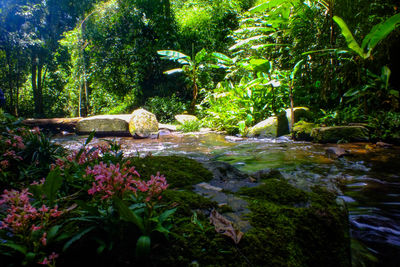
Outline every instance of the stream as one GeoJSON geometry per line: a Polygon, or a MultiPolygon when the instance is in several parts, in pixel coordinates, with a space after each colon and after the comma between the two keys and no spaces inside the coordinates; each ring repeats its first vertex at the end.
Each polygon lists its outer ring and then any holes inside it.
{"type": "MultiPolygon", "coordinates": [[[[269,168],[278,169],[286,179],[297,186],[306,190],[312,185],[321,185],[329,189],[338,192],[341,198],[347,203],[352,241],[352,250],[353,266],[400,266],[400,147],[381,148],[369,143],[333,144],[325,145],[306,142],[295,142],[285,137],[274,139],[244,139],[226,136],[214,133],[196,134],[175,134],[161,133],[158,139],[143,139],[139,140],[126,137],[107,138],[121,143],[125,156],[165,155],[180,155],[203,160],[211,160],[228,162],[242,171],[251,172],[269,168]],[[327,148],[344,148],[349,154],[339,158],[326,153],[327,148]]],[[[54,137],[54,141],[70,149],[78,149],[87,137],[73,136],[54,137]]],[[[101,139],[96,139],[92,142],[106,142],[101,139]]]]}

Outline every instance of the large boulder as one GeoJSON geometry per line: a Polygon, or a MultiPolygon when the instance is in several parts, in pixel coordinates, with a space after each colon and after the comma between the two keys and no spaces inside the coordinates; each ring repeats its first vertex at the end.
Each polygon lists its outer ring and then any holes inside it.
{"type": "Polygon", "coordinates": [[[252,137],[258,136],[262,137],[266,137],[275,138],[289,133],[288,122],[285,111],[283,112],[277,116],[271,117],[265,120],[260,122],[254,126],[249,129],[248,137],[252,137]]]}
{"type": "Polygon", "coordinates": [[[177,121],[181,124],[183,125],[184,124],[187,122],[196,121],[198,121],[198,118],[196,116],[184,114],[179,114],[181,115],[176,115],[175,117],[176,121],[177,121]]]}
{"type": "Polygon", "coordinates": [[[136,110],[132,113],[131,118],[129,122],[129,131],[133,137],[145,138],[149,137],[152,133],[157,133],[158,131],[158,122],[155,115],[152,113],[144,109],[140,109],[136,110]]]}
{"type": "Polygon", "coordinates": [[[129,131],[128,122],[131,116],[132,115],[101,115],[89,117],[82,119],[77,122],[76,129],[77,134],[88,134],[95,130],[97,136],[98,135],[124,136],[129,135],[129,131]]]}
{"type": "Polygon", "coordinates": [[[312,131],[316,126],[316,124],[303,121],[298,121],[300,122],[295,123],[293,129],[293,136],[295,140],[300,141],[312,141],[312,139],[311,135],[312,131]]]}
{"type": "Polygon", "coordinates": [[[368,129],[362,126],[336,126],[334,127],[318,127],[313,129],[311,133],[311,137],[312,137],[314,141],[321,143],[336,143],[340,141],[354,142],[361,141],[369,141],[369,134],[368,129]]]}
{"type": "MultiPolygon", "coordinates": [[[[293,108],[294,114],[294,123],[298,122],[301,120],[310,121],[308,120],[312,119],[312,114],[308,107],[295,107],[293,108]]],[[[291,126],[290,128],[291,120],[291,110],[290,108],[285,110],[286,111],[286,115],[289,123],[289,131],[291,131],[291,126]]]]}

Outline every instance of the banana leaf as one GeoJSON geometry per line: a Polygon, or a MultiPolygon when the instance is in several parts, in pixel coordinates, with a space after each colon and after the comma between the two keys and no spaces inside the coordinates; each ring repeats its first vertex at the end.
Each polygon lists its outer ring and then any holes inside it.
{"type": "Polygon", "coordinates": [[[361,48],[355,39],[348,27],[346,23],[340,17],[336,16],[334,16],[333,19],[339,26],[341,29],[342,34],[345,38],[346,41],[349,48],[355,52],[361,57],[364,59],[368,58],[369,56],[369,52],[368,54],[364,53],[363,49],[361,48]]]}
{"type": "Polygon", "coordinates": [[[369,34],[363,40],[361,48],[364,49],[366,48],[369,51],[373,49],[377,44],[393,31],[396,27],[400,25],[400,13],[391,17],[385,21],[374,26],[371,30],[369,34]]]}

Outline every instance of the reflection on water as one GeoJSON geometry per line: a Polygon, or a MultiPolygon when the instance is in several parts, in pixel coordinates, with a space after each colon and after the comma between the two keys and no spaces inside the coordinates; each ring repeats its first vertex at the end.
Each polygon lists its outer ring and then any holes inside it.
{"type": "MultiPolygon", "coordinates": [[[[272,139],[252,139],[238,140],[213,133],[206,134],[182,134],[160,135],[159,139],[149,139],[135,140],[127,137],[113,138],[122,145],[125,155],[129,156],[160,155],[182,155],[198,159],[207,158],[211,160],[225,161],[244,171],[250,172],[268,168],[275,168],[280,170],[285,178],[298,186],[306,189],[313,185],[318,184],[340,193],[342,198],[348,205],[352,237],[362,244],[354,247],[353,254],[361,257],[357,250],[363,247],[370,254],[365,257],[365,266],[400,266],[400,190],[400,148],[382,149],[370,144],[359,143],[355,144],[330,145],[329,147],[338,146],[350,151],[349,155],[338,159],[329,157],[325,151],[328,145],[315,144],[304,142],[292,142],[286,138],[272,139]],[[375,264],[371,261],[374,257],[378,260],[375,264]]],[[[78,149],[86,137],[71,136],[54,139],[70,149],[78,149]]],[[[363,260],[358,259],[355,265],[361,265],[363,260]]],[[[100,139],[94,139],[94,143],[105,142],[100,139]]]]}

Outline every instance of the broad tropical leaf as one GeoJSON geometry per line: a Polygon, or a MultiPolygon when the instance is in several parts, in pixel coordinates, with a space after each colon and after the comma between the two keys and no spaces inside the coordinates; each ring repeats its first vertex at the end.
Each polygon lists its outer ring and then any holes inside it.
{"type": "Polygon", "coordinates": [[[339,26],[341,29],[342,34],[345,38],[346,41],[349,48],[355,52],[364,59],[366,59],[369,55],[364,53],[363,49],[362,49],[354,38],[346,23],[340,17],[334,16],[333,19],[339,26]]]}
{"type": "Polygon", "coordinates": [[[176,69],[172,69],[164,72],[163,73],[168,75],[178,73],[182,73],[183,71],[183,69],[181,68],[174,68],[176,69]]]}
{"type": "Polygon", "coordinates": [[[123,220],[134,223],[142,232],[145,232],[145,228],[143,223],[143,219],[136,214],[136,213],[129,209],[129,207],[120,199],[116,197],[114,197],[113,200],[117,207],[121,217],[123,220]]]}
{"type": "Polygon", "coordinates": [[[270,37],[266,35],[258,35],[256,36],[255,36],[242,40],[231,47],[228,49],[231,50],[231,51],[241,47],[246,44],[250,42],[259,40],[264,39],[270,37]]]}
{"type": "Polygon", "coordinates": [[[373,49],[377,44],[391,33],[394,29],[400,25],[400,13],[391,17],[385,21],[374,26],[371,30],[369,34],[363,40],[361,48],[364,49],[366,48],[369,51],[373,49]]]}
{"type": "Polygon", "coordinates": [[[61,175],[59,170],[55,170],[50,172],[46,178],[46,179],[43,186],[43,191],[49,201],[50,206],[52,206],[56,197],[57,193],[61,186],[63,182],[63,179],[61,175]]]}
{"type": "Polygon", "coordinates": [[[272,0],[265,2],[250,9],[249,8],[249,12],[253,14],[259,12],[263,12],[277,7],[282,4],[290,2],[292,2],[293,1],[283,0],[272,0]]]}
{"type": "Polygon", "coordinates": [[[165,59],[175,60],[184,59],[190,59],[190,57],[180,52],[173,50],[161,50],[157,51],[157,53],[162,56],[164,56],[165,59]]]}

